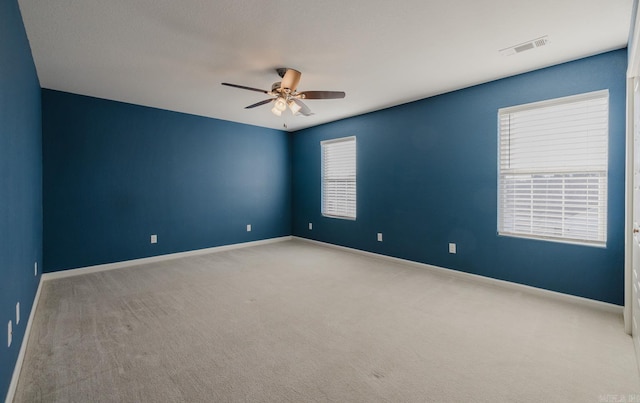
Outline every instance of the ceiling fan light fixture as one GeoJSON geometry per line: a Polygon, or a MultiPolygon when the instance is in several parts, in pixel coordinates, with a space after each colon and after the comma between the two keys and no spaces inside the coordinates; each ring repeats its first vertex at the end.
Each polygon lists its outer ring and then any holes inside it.
{"type": "Polygon", "coordinates": [[[296,115],[301,110],[301,106],[300,106],[295,102],[293,100],[289,100],[288,103],[288,105],[293,115],[296,115]]]}
{"type": "Polygon", "coordinates": [[[307,91],[297,92],[297,86],[300,80],[301,74],[298,70],[287,68],[279,68],[275,70],[283,80],[273,84],[270,91],[260,89],[251,87],[223,82],[222,85],[247,90],[264,93],[272,97],[250,105],[244,109],[251,109],[265,104],[273,103],[271,111],[275,115],[279,117],[289,108],[294,116],[298,115],[309,116],[313,115],[310,109],[302,100],[305,99],[315,100],[328,99],[340,99],[345,97],[345,92],[341,91],[307,91]]]}

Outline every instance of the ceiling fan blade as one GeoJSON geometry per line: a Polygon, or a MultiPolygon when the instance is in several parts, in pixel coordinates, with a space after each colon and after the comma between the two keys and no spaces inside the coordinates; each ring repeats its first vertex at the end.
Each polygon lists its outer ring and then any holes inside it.
{"type": "Polygon", "coordinates": [[[232,87],[237,88],[254,91],[263,93],[268,94],[269,92],[265,90],[249,87],[235,84],[227,83],[220,83],[223,85],[232,87]]]}
{"type": "Polygon", "coordinates": [[[272,98],[270,99],[264,100],[251,105],[245,107],[244,109],[248,109],[263,105],[274,101],[277,98],[272,98]]]}
{"type": "Polygon", "coordinates": [[[339,99],[345,97],[345,92],[339,91],[304,91],[298,94],[301,99],[339,99]]]}
{"type": "Polygon", "coordinates": [[[301,74],[300,72],[294,69],[287,69],[283,77],[282,76],[281,87],[283,89],[289,89],[293,93],[296,89],[300,80],[301,74]]]}
{"type": "Polygon", "coordinates": [[[301,100],[294,98],[292,98],[292,101],[297,104],[300,108],[301,109],[297,112],[300,114],[307,116],[313,115],[313,114],[306,104],[304,104],[301,100]]]}

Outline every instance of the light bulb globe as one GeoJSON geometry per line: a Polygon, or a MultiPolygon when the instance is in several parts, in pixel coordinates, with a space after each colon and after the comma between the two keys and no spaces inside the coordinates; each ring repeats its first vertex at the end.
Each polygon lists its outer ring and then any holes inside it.
{"type": "Polygon", "coordinates": [[[281,112],[286,110],[287,105],[286,104],[285,100],[282,98],[278,98],[275,103],[274,109],[275,108],[281,112]]]}
{"type": "Polygon", "coordinates": [[[301,109],[301,106],[292,100],[291,99],[288,103],[288,105],[293,115],[294,115],[298,114],[301,109]]]}

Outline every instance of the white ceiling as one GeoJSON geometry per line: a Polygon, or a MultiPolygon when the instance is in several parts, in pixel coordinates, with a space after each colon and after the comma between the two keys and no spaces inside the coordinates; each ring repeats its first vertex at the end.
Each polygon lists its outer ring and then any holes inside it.
{"type": "Polygon", "coordinates": [[[368,112],[626,46],[632,17],[633,0],[408,0],[392,1],[370,0],[51,0],[19,0],[41,87],[278,129],[285,123],[291,131],[368,112]],[[346,92],[346,99],[305,101],[315,114],[309,117],[294,116],[288,111],[281,117],[273,116],[268,105],[248,110],[242,108],[268,97],[259,93],[221,86],[221,81],[267,89],[278,79],[275,67],[291,67],[303,72],[298,90],[337,90],[346,92]],[[502,56],[498,50],[546,35],[550,41],[548,45],[511,56],[502,56]]]}

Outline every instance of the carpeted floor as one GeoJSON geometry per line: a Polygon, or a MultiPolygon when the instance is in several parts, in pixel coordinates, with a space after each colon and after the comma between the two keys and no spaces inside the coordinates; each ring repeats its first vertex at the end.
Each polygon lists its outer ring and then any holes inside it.
{"type": "Polygon", "coordinates": [[[507,401],[512,402],[595,402],[640,399],[640,382],[631,338],[624,333],[621,316],[437,273],[424,269],[296,241],[290,241],[44,282],[14,402],[407,402],[507,401]]]}

